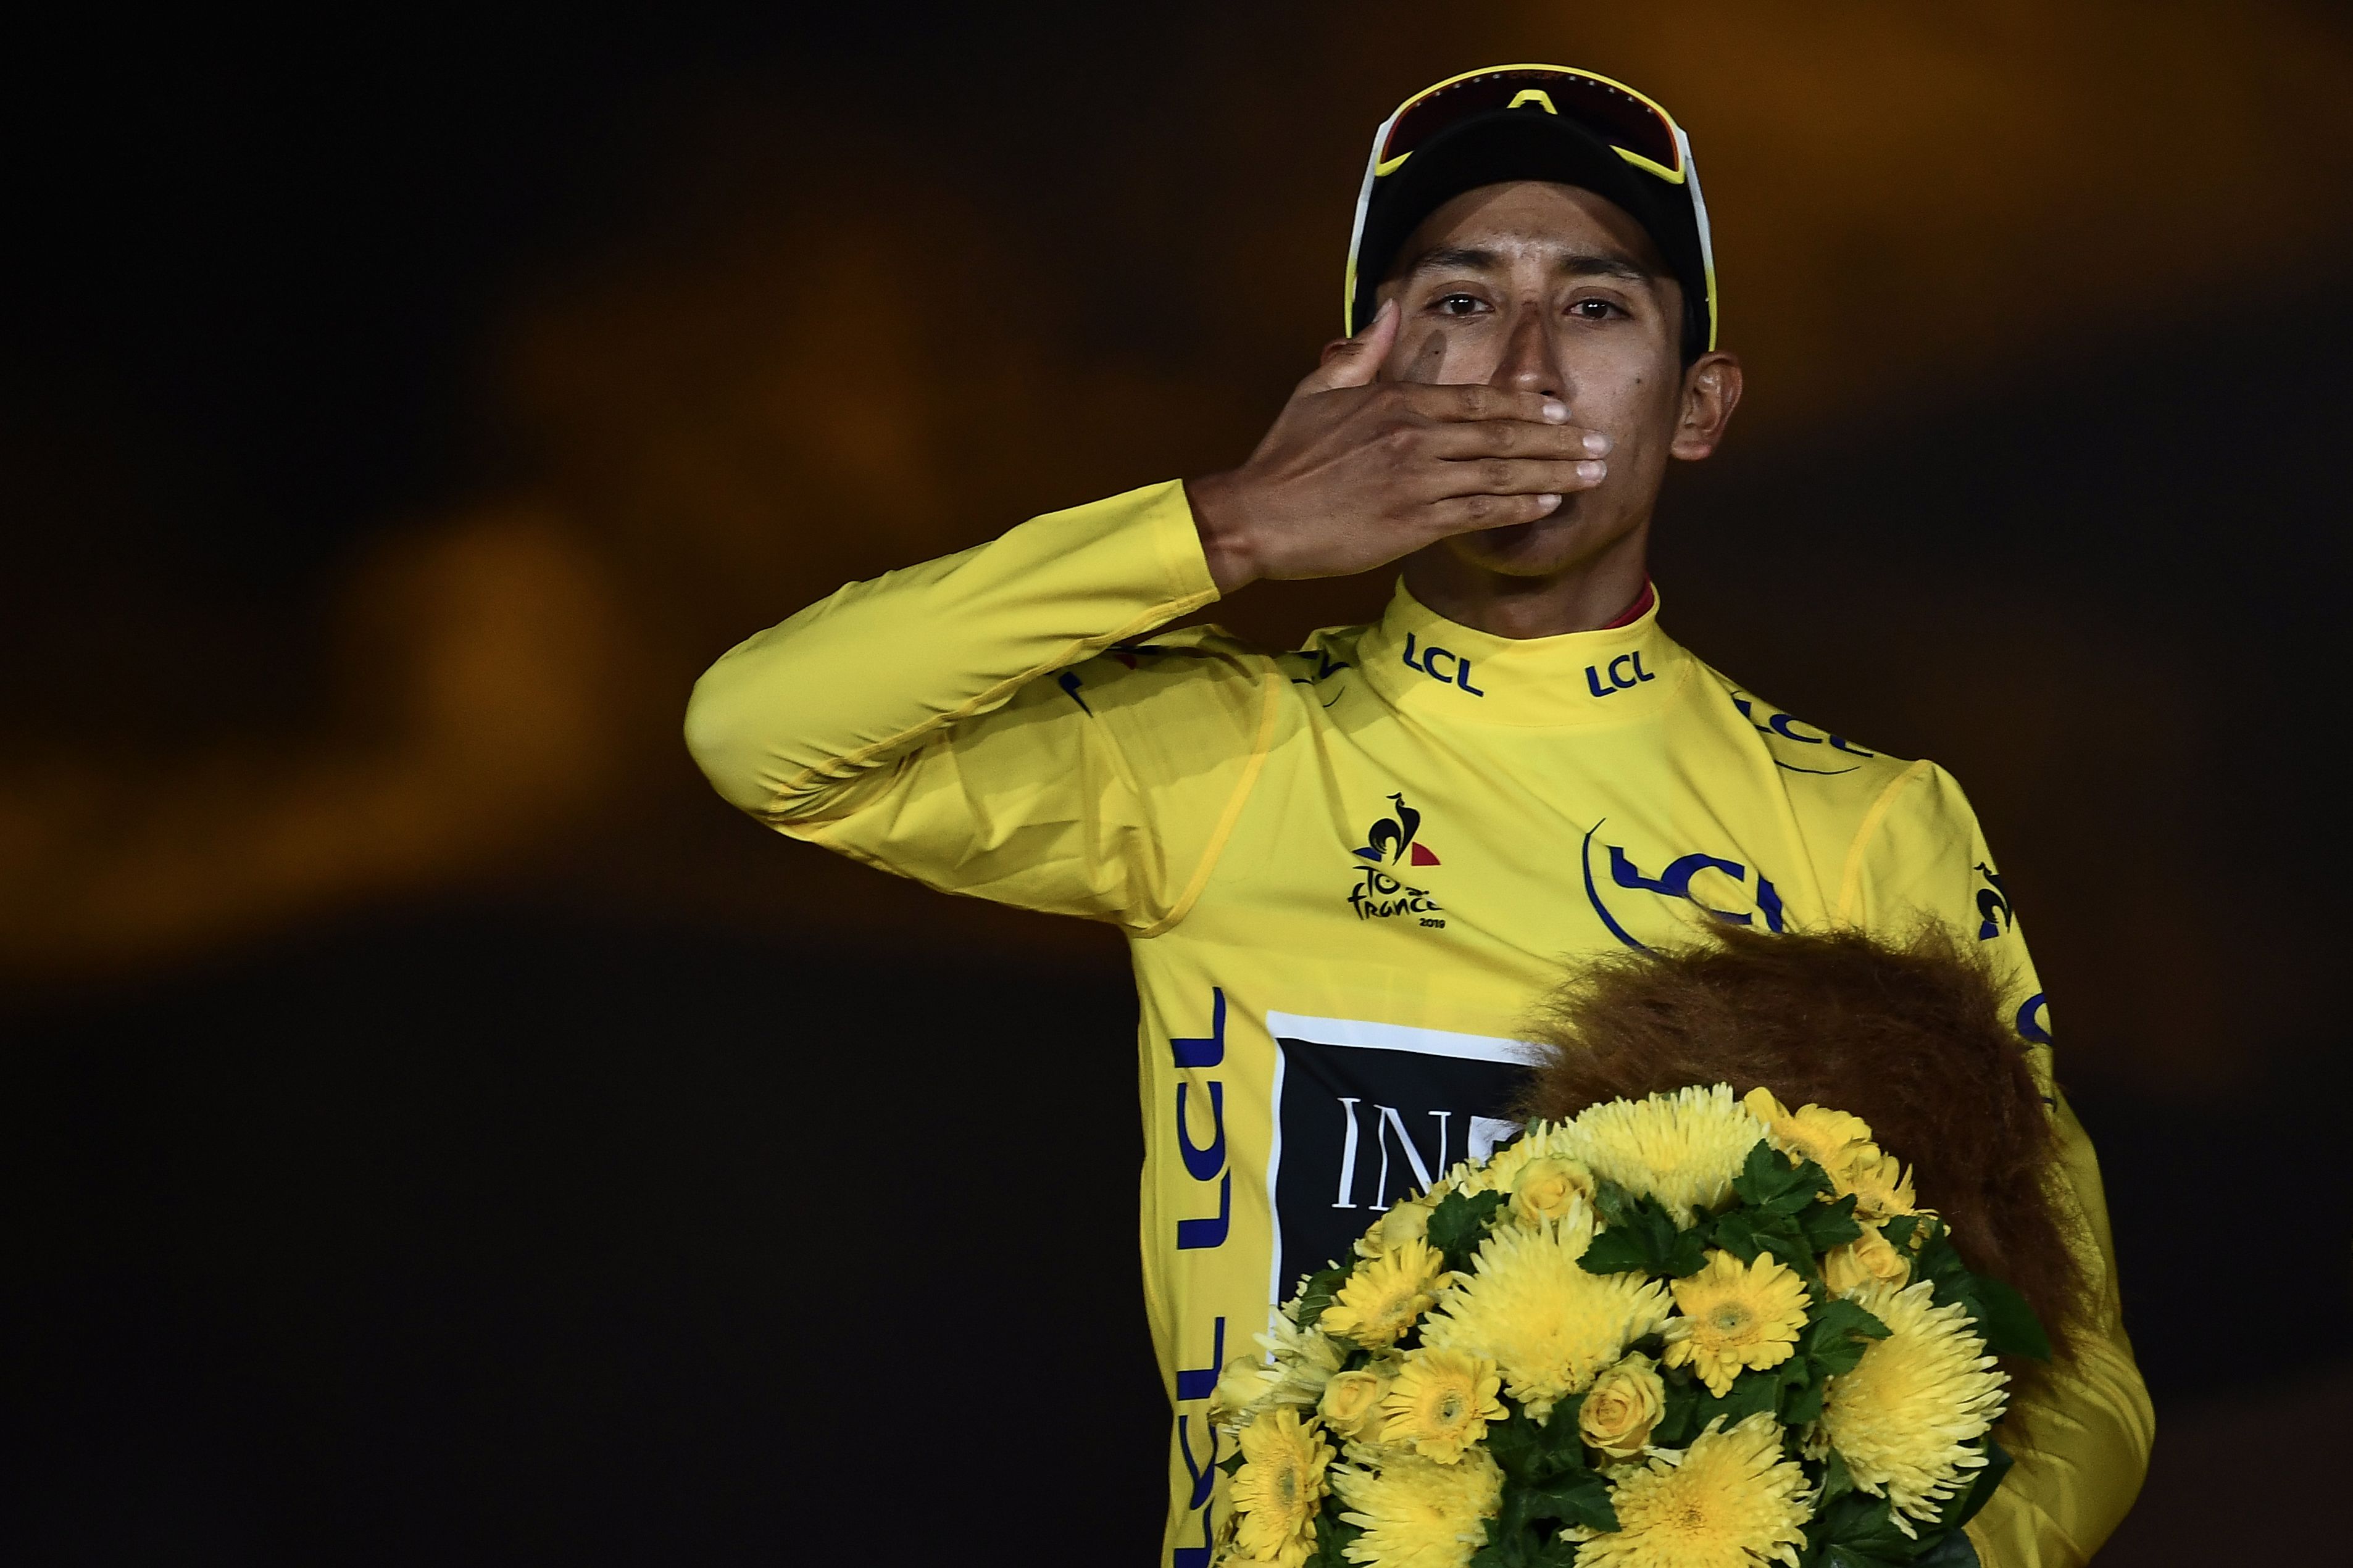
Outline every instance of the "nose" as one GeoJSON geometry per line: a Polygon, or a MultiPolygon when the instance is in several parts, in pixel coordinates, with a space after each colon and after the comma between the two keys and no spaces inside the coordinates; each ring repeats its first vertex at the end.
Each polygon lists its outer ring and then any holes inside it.
{"type": "Polygon", "coordinates": [[[1491,384],[1517,391],[1537,393],[1566,400],[1569,392],[1555,354],[1550,313],[1539,304],[1525,303],[1517,310],[1491,384]]]}

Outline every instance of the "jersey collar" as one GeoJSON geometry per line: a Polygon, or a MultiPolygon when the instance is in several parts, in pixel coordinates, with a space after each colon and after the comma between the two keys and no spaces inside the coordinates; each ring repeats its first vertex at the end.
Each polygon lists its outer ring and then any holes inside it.
{"type": "Polygon", "coordinates": [[[1381,621],[1359,643],[1358,662],[1365,676],[1395,707],[1434,723],[1489,723],[1527,727],[1572,726],[1619,721],[1657,710],[1682,686],[1691,657],[1659,628],[1659,596],[1650,590],[1648,606],[1622,626],[1531,639],[1500,637],[1449,620],[1422,605],[1400,583],[1381,621]]]}

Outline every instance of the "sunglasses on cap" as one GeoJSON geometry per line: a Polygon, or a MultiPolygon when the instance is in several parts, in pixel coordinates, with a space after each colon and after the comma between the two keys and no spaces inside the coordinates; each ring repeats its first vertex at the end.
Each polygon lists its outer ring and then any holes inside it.
{"type": "Polygon", "coordinates": [[[1353,333],[1357,257],[1375,184],[1402,168],[1415,152],[1440,133],[1467,121],[1499,110],[1526,109],[1547,112],[1571,121],[1607,145],[1630,165],[1684,191],[1693,208],[1705,275],[1707,348],[1715,347],[1716,304],[1712,238],[1687,135],[1662,106],[1628,86],[1591,72],[1551,65],[1524,64],[1481,68],[1441,80],[1406,100],[1377,130],[1356,208],[1345,284],[1344,325],[1353,333]]]}
{"type": "Polygon", "coordinates": [[[1684,184],[1688,163],[1686,141],[1667,110],[1645,96],[1609,79],[1566,68],[1524,65],[1482,69],[1454,77],[1422,90],[1398,107],[1377,133],[1373,163],[1376,177],[1393,174],[1411,153],[1433,136],[1470,118],[1505,109],[1534,108],[1569,119],[1613,148],[1630,163],[1674,184],[1684,184]]]}

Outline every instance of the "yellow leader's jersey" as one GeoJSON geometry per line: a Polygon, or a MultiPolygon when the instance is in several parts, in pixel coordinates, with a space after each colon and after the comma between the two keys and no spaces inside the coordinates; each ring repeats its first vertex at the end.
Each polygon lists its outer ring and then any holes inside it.
{"type": "MultiPolygon", "coordinates": [[[[1378,625],[1315,634],[1303,650],[1267,657],[1208,628],[1131,641],[1217,597],[1181,487],[1173,482],[1029,521],[992,543],[844,589],[729,652],[696,688],[688,742],[723,795],[784,832],[945,890],[1115,922],[1127,930],[1138,984],[1145,1140],[1141,1243],[1150,1326],[1175,1413],[1163,1563],[1201,1568],[1224,1508],[1223,1447],[1205,1414],[1222,1362],[1246,1352],[1303,1271],[1340,1255],[1386,1205],[1506,1136],[1526,1016],[1580,956],[1676,942],[1709,918],[1776,930],[1848,924],[1898,933],[1929,915],[1989,946],[2015,981],[2014,1015],[2048,1083],[2048,1013],[1995,867],[1960,789],[1936,766],[1886,756],[1776,709],[1696,660],[1645,614],[1624,627],[1518,641],[1447,622],[1400,590],[1378,625]]],[[[2096,1329],[2038,1406],[2014,1411],[2001,1436],[2019,1462],[1970,1533],[1987,1563],[2011,1568],[2084,1562],[2128,1509],[2145,1473],[2154,1419],[2119,1319],[2112,1246],[2094,1152],[2055,1088],[2051,1091],[2099,1305],[2096,1329]]]]}

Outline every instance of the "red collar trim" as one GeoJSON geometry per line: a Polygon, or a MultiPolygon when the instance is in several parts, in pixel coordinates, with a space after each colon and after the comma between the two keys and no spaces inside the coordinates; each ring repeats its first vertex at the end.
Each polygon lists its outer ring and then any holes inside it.
{"type": "Polygon", "coordinates": [[[1655,603],[1656,595],[1651,581],[1646,577],[1644,586],[1633,603],[1617,616],[1598,629],[1617,629],[1630,625],[1650,611],[1655,603]]]}

